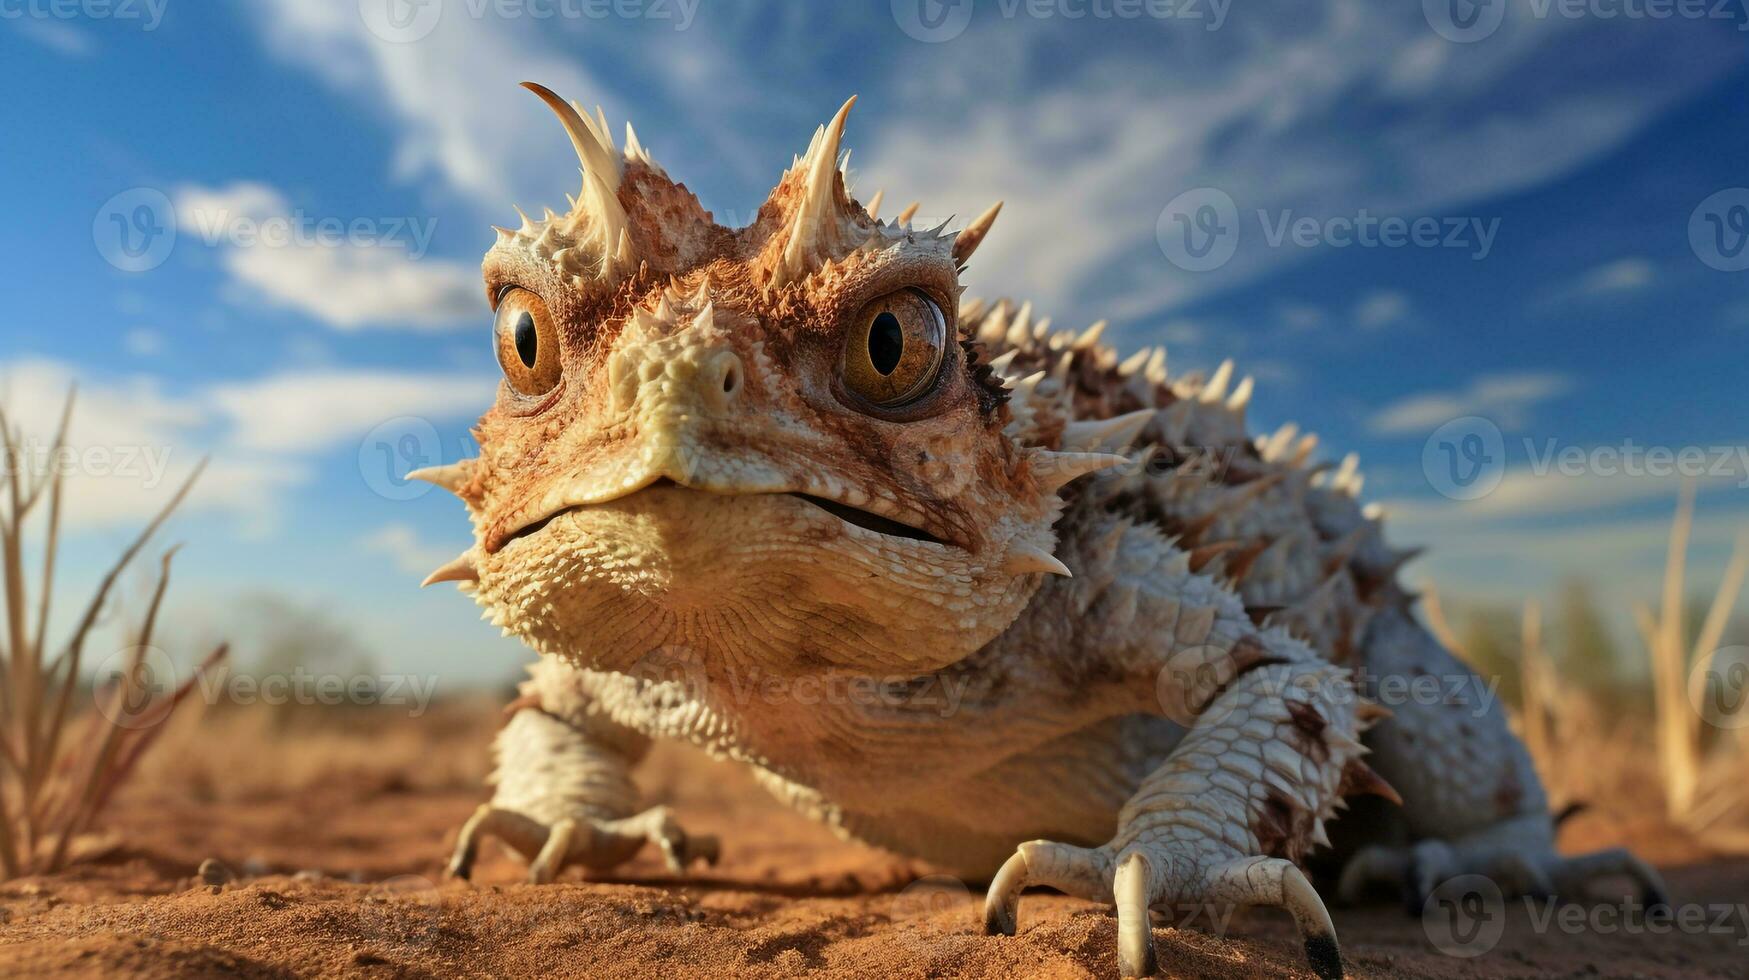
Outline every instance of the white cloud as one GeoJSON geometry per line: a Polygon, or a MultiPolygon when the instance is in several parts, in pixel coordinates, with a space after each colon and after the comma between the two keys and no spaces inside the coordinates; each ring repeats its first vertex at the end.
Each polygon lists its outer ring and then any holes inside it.
{"type": "Polygon", "coordinates": [[[229,442],[242,449],[275,452],[308,452],[345,439],[362,436],[377,424],[404,416],[435,420],[452,419],[478,413],[492,402],[497,380],[478,374],[404,374],[363,370],[330,370],[287,373],[247,382],[220,384],[209,391],[210,404],[231,422],[229,442]]]}
{"type": "Polygon", "coordinates": [[[552,167],[569,151],[561,132],[546,114],[543,129],[534,129],[547,111],[530,97],[519,98],[515,86],[524,79],[535,79],[568,96],[604,101],[614,91],[581,69],[576,59],[543,51],[539,36],[519,38],[503,18],[442,17],[433,32],[414,43],[391,43],[371,34],[355,3],[324,4],[295,0],[271,0],[256,9],[269,48],[288,61],[312,71],[338,90],[391,118],[401,131],[397,168],[407,177],[433,173],[468,196],[507,212],[519,189],[541,188],[550,202],[575,186],[554,186],[556,175],[575,175],[575,156],[562,167],[552,167]]]}
{"type": "Polygon", "coordinates": [[[184,186],[174,195],[179,228],[187,238],[202,241],[220,252],[222,265],[237,286],[278,305],[300,311],[342,331],[382,326],[442,329],[466,325],[482,313],[478,269],[474,264],[424,257],[435,218],[427,216],[387,216],[347,220],[295,212],[278,191],[261,183],[237,182],[222,188],[184,186]]]}
{"type": "Polygon", "coordinates": [[[410,525],[394,523],[384,526],[362,540],[360,544],[365,553],[388,556],[398,569],[406,574],[424,576],[454,557],[454,549],[437,548],[425,543],[410,525]]]}
{"type": "MultiPolygon", "coordinates": [[[[1410,567],[1409,581],[1432,580],[1444,594],[1518,603],[1563,580],[1582,578],[1596,586],[1610,609],[1626,610],[1636,603],[1656,604],[1671,530],[1669,513],[1641,518],[1587,521],[1560,526],[1532,527],[1473,521],[1427,524],[1387,508],[1390,540],[1428,546],[1428,556],[1410,567]]],[[[1739,512],[1718,511],[1701,514],[1695,522],[1689,555],[1689,585],[1695,594],[1710,595],[1727,560],[1732,540],[1746,529],[1739,512]]]]}
{"type": "Polygon", "coordinates": [[[1038,82],[1023,81],[1017,66],[1035,65],[1061,36],[1044,22],[1028,34],[1021,23],[975,23],[962,42],[979,56],[927,59],[901,67],[908,99],[856,151],[872,186],[885,186],[890,201],[922,197],[925,213],[975,213],[991,198],[1006,199],[1004,214],[974,260],[970,278],[978,295],[1024,295],[1069,323],[1109,314],[1138,318],[1253,278],[1309,250],[1265,245],[1255,214],[1327,217],[1438,215],[1554,178],[1616,146],[1676,99],[1720,76],[1736,62],[1726,44],[1704,36],[1683,60],[1659,49],[1664,33],[1622,30],[1630,25],[1558,18],[1529,22],[1452,56],[1431,36],[1419,6],[1335,2],[1313,12],[1294,2],[1250,10],[1245,25],[1188,43],[1163,27],[1158,49],[1141,55],[1119,45],[1084,67],[1061,66],[1038,82]],[[1190,274],[1168,264],[1154,241],[1154,220],[1174,195],[1213,185],[1233,197],[1241,218],[1237,253],[1218,270],[1190,274]],[[1527,89],[1524,76],[1557,48],[1604,43],[1661,66],[1627,78],[1592,71],[1527,89]]]}
{"type": "Polygon", "coordinates": [[[1649,261],[1639,258],[1628,258],[1606,264],[1591,270],[1582,277],[1577,285],[1580,291],[1589,295],[1607,294],[1638,290],[1650,285],[1655,277],[1655,269],[1649,261]]]}
{"type": "Polygon", "coordinates": [[[124,336],[123,341],[124,347],[131,353],[140,357],[151,357],[162,353],[164,346],[164,336],[158,331],[143,327],[129,330],[124,336]]]}
{"type": "Polygon", "coordinates": [[[1367,330],[1376,330],[1399,323],[1408,316],[1410,308],[1407,297],[1401,292],[1380,290],[1364,296],[1356,306],[1354,316],[1356,327],[1367,330]]]}
{"type": "Polygon", "coordinates": [[[1537,300],[1541,306],[1554,306],[1612,300],[1645,290],[1655,284],[1659,275],[1657,267],[1649,260],[1639,257],[1627,257],[1592,267],[1579,275],[1554,287],[1537,300]]]}
{"type": "Polygon", "coordinates": [[[1316,329],[1326,321],[1326,315],[1323,310],[1314,305],[1306,303],[1284,303],[1278,307],[1277,314],[1285,330],[1294,333],[1300,333],[1316,329]]]}
{"type": "MultiPolygon", "coordinates": [[[[1479,522],[1558,517],[1594,517],[1596,513],[1656,500],[1675,500],[1683,478],[1675,473],[1647,473],[1604,472],[1568,473],[1520,468],[1507,473],[1495,490],[1475,500],[1387,500],[1383,502],[1389,514],[1420,526],[1455,531],[1462,527],[1481,527],[1479,522]]],[[[1739,495],[1749,493],[1749,474],[1745,474],[1745,460],[1734,454],[1718,457],[1719,472],[1694,479],[1700,493],[1734,492],[1739,495]]]]}
{"type": "Polygon", "coordinates": [[[1574,384],[1567,376],[1550,372],[1521,372],[1484,375],[1460,391],[1420,393],[1394,402],[1373,414],[1367,424],[1372,432],[1388,435],[1427,432],[1452,419],[1474,415],[1482,416],[1507,429],[1521,426],[1530,407],[1570,390],[1574,384]]]}
{"type": "MultiPolygon", "coordinates": [[[[478,375],[357,371],[289,373],[211,385],[175,395],[151,378],[80,379],[68,441],[73,454],[60,462],[67,474],[65,511],[79,528],[137,524],[157,512],[203,457],[210,460],[183,511],[228,513],[256,532],[275,525],[284,492],[313,478],[312,455],[366,435],[377,424],[406,415],[438,421],[469,417],[491,403],[496,382],[478,375]]],[[[32,466],[48,466],[47,447],[76,374],[71,366],[56,361],[20,360],[0,364],[0,405],[26,434],[32,466]]]]}
{"type": "MultiPolygon", "coordinates": [[[[68,434],[72,455],[52,465],[46,453],[76,373],[67,365],[55,361],[23,360],[0,364],[0,402],[26,435],[28,463],[37,474],[56,464],[66,473],[63,510],[72,526],[88,528],[141,523],[160,510],[213,446],[204,431],[205,414],[198,398],[171,396],[154,379],[134,378],[109,381],[80,380],[68,434]]],[[[185,502],[184,512],[226,512],[254,526],[266,519],[272,494],[309,476],[295,461],[226,457],[213,459],[185,502]]]]}

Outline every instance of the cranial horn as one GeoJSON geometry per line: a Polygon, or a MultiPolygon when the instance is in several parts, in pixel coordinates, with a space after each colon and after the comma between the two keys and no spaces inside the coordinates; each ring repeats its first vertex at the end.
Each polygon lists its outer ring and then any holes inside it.
{"type": "Polygon", "coordinates": [[[578,156],[582,170],[582,188],[562,230],[587,246],[586,252],[600,258],[599,277],[608,280],[619,270],[631,264],[629,223],[618,197],[624,162],[616,150],[600,108],[594,120],[539,83],[523,82],[523,86],[541,98],[560,119],[578,156]]]}
{"type": "MultiPolygon", "coordinates": [[[[583,170],[603,182],[609,191],[617,192],[622,172],[619,159],[614,149],[611,137],[597,122],[586,117],[573,104],[568,103],[546,87],[534,82],[523,82],[522,86],[539,96],[559,118],[577,153],[583,170]]],[[[580,200],[588,193],[587,183],[580,200]]]]}
{"type": "Polygon", "coordinates": [[[798,198],[776,270],[778,282],[787,282],[811,272],[834,254],[844,235],[844,217],[838,209],[839,149],[847,117],[858,98],[853,95],[842,106],[830,122],[817,130],[805,156],[798,165],[804,169],[798,198]]]}

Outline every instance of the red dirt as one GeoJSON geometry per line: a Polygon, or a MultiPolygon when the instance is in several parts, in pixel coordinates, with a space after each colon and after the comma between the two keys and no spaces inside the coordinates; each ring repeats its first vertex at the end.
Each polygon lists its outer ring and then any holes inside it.
{"type": "MultiPolygon", "coordinates": [[[[472,885],[440,878],[455,829],[477,803],[492,712],[476,704],[447,728],[405,718],[359,726],[320,778],[286,783],[201,770],[199,752],[224,734],[180,744],[150,784],[122,797],[108,822],[128,846],[62,874],[0,883],[0,975],[11,977],[144,977],[769,976],[820,973],[881,977],[1117,977],[1115,919],[1104,907],[1048,893],[1028,893],[1016,938],[986,937],[981,930],[981,889],[934,876],[926,866],[846,843],[777,805],[740,770],[670,746],[659,751],[643,773],[652,797],[673,801],[690,831],[720,834],[725,850],[720,865],[676,882],[648,852],[605,881],[585,882],[574,868],[556,885],[521,884],[522,865],[493,846],[484,849],[472,885]],[[417,772],[384,771],[381,726],[414,743],[436,731],[422,751],[472,775],[429,783],[417,772]],[[194,871],[206,857],[218,857],[242,876],[232,885],[202,885],[194,871]]],[[[1588,813],[1573,820],[1562,843],[1575,850],[1626,841],[1665,866],[1677,906],[1712,905],[1705,929],[1652,935],[1602,919],[1591,929],[1536,928],[1526,907],[1512,905],[1499,946],[1475,960],[1447,956],[1434,948],[1420,922],[1391,907],[1335,910],[1351,977],[1749,976],[1749,913],[1738,911],[1749,879],[1749,861],[1705,859],[1647,821],[1636,827],[1588,813]]],[[[1292,925],[1277,913],[1255,912],[1233,921],[1225,935],[1160,925],[1154,930],[1165,973],[1185,977],[1307,976],[1292,925]]],[[[262,755],[270,768],[301,736],[285,730],[262,755]]]]}

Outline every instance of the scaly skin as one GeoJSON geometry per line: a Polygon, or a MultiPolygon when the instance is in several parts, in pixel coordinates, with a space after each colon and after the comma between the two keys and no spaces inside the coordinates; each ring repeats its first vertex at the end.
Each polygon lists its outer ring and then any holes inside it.
{"type": "Polygon", "coordinates": [[[483,829],[519,838],[545,881],[568,859],[608,867],[650,837],[684,863],[686,838],[665,814],[608,833],[635,810],[626,774],[645,738],[681,738],[748,765],[777,796],[849,836],[991,881],[986,925],[1012,934],[1022,887],[1041,883],[1118,907],[1120,966],[1131,976],[1156,966],[1147,909],[1191,903],[1277,906],[1294,915],[1316,973],[1340,975],[1341,957],[1324,905],[1300,868],[1350,793],[1403,794],[1401,809],[1349,866],[1345,894],[1383,880],[1418,890],[1465,870],[1497,874],[1528,889],[1572,887],[1600,869],[1651,874],[1620,854],[1571,863],[1555,856],[1544,797],[1528,758],[1491,705],[1446,698],[1392,697],[1386,678],[1471,678],[1414,620],[1375,515],[1362,510],[1353,458],[1333,472],[1311,462],[1316,441],[1289,428],[1253,441],[1243,425],[1251,381],[1167,375],[1163,350],[1120,361],[1098,333],[1055,334],[1026,307],[960,301],[960,273],[995,218],[995,207],[955,236],[881,220],[848,195],[838,161],[848,102],[742,230],[722,228],[629,137],[622,155],[596,120],[534,87],[563,120],[586,173],[572,212],[502,230],[483,266],[508,380],[478,428],[481,457],[424,473],[468,504],[476,545],[429,580],[462,582],[496,624],[553,658],[527,689],[546,711],[516,715],[500,740],[496,798],[462,836],[459,871],[483,829]],[[869,385],[878,309],[902,310],[904,358],[869,385]]]}

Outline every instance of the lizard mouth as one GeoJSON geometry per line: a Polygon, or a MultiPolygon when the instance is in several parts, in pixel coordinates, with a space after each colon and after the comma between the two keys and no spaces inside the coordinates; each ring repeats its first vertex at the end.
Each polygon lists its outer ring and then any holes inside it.
{"type": "MultiPolygon", "coordinates": [[[[743,494],[723,493],[727,496],[772,494],[793,497],[823,511],[850,525],[881,535],[949,547],[951,543],[920,527],[837,500],[801,491],[759,490],[743,494]]],[[[583,510],[599,504],[573,504],[553,511],[511,532],[491,551],[495,551],[517,540],[538,533],[557,518],[567,513],[583,510]]],[[[678,489],[701,493],[717,493],[721,492],[690,487],[664,476],[633,492],[640,493],[655,489],[678,489]]]]}
{"type": "Polygon", "coordinates": [[[819,508],[847,523],[879,534],[942,545],[947,545],[945,541],[928,532],[885,516],[861,509],[839,501],[799,492],[787,492],[788,496],[795,497],[819,508]]]}

